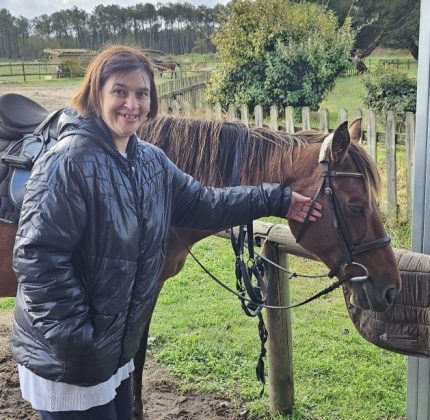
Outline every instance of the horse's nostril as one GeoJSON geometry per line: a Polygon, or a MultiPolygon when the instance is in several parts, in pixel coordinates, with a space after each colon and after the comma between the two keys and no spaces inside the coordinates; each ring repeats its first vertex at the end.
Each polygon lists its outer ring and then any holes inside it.
{"type": "Polygon", "coordinates": [[[393,303],[396,296],[397,295],[396,288],[393,287],[393,288],[388,289],[386,293],[386,298],[387,302],[391,305],[393,303]]]}

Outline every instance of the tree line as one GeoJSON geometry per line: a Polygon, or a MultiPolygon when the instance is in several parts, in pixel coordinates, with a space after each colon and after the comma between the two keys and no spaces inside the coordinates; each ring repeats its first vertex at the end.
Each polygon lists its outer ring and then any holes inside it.
{"type": "MultiPolygon", "coordinates": [[[[240,3],[244,0],[232,0],[225,6],[218,4],[212,8],[204,5],[194,6],[188,3],[171,3],[154,5],[150,3],[138,3],[133,6],[123,7],[114,4],[108,5],[97,5],[90,14],[76,7],[48,14],[43,14],[31,20],[21,16],[15,17],[6,9],[0,9],[0,57],[12,59],[36,58],[44,48],[83,48],[97,50],[107,44],[118,43],[134,44],[147,48],[162,50],[167,54],[182,54],[192,52],[210,52],[215,50],[212,40],[213,31],[220,26],[223,14],[228,17],[236,4],[240,3]]],[[[356,33],[355,42],[351,55],[357,66],[364,66],[364,58],[371,54],[374,49],[380,46],[408,49],[414,58],[418,58],[418,41],[420,0],[327,0],[306,0],[312,3],[316,3],[335,13],[341,27],[347,19],[351,19],[353,29],[356,33]]],[[[249,16],[249,23],[258,22],[261,16],[249,16]]],[[[290,0],[300,3],[304,0],[290,0]]]]}
{"type": "Polygon", "coordinates": [[[168,54],[183,54],[193,52],[211,52],[215,50],[210,40],[213,29],[219,25],[219,16],[226,7],[218,3],[212,8],[204,5],[194,6],[188,3],[171,3],[154,5],[150,3],[139,3],[125,8],[115,4],[109,5],[98,4],[90,14],[76,7],[38,16],[31,20],[21,16],[15,17],[6,9],[0,9],[0,57],[11,59],[36,59],[44,48],[81,48],[97,50],[108,44],[121,43],[138,45],[147,48],[160,50],[168,54]]]}

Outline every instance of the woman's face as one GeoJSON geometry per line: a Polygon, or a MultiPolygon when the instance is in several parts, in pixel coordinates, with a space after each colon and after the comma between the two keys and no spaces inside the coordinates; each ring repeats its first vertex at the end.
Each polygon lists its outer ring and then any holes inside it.
{"type": "Polygon", "coordinates": [[[150,109],[150,80],[148,74],[141,70],[136,70],[128,73],[111,75],[106,81],[101,91],[101,117],[107,125],[110,131],[114,141],[120,151],[125,151],[130,136],[137,131],[146,120],[150,109]]]}

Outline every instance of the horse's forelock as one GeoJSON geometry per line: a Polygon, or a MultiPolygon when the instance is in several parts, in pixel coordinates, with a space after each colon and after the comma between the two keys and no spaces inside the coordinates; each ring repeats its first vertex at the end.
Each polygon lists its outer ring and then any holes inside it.
{"type": "Polygon", "coordinates": [[[381,185],[381,179],[375,163],[369,154],[358,144],[354,142],[351,142],[349,148],[349,153],[357,166],[359,172],[363,174],[364,182],[371,201],[373,201],[379,196],[381,185]]]}
{"type": "MultiPolygon", "coordinates": [[[[352,140],[350,143],[348,152],[355,163],[359,172],[363,174],[364,181],[369,198],[372,201],[379,196],[381,185],[381,180],[376,165],[371,157],[362,146],[352,140]]],[[[309,143],[322,142],[327,135],[327,133],[315,130],[307,130],[296,133],[303,137],[305,141],[309,143]]]]}

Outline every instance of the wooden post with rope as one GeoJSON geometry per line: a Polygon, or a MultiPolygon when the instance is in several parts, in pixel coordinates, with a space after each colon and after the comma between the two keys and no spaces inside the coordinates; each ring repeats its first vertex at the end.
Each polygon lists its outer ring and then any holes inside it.
{"type": "MultiPolygon", "coordinates": [[[[272,414],[286,414],[291,412],[294,404],[293,356],[292,351],[292,340],[291,317],[290,310],[267,309],[268,350],[269,384],[270,410],[272,414]]],[[[288,275],[284,272],[272,266],[268,266],[266,277],[268,287],[267,291],[268,293],[267,304],[277,306],[286,306],[290,305],[289,293],[289,282],[288,275]]],[[[282,267],[288,269],[288,254],[281,251],[279,245],[270,241],[266,241],[264,247],[264,256],[282,267]]]]}

